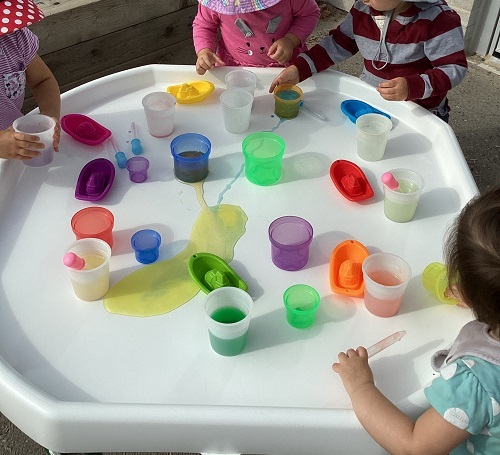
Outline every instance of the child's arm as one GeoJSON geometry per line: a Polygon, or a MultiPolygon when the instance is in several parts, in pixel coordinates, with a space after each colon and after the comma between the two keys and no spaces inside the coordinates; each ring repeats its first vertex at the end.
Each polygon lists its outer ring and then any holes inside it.
{"type": "Polygon", "coordinates": [[[297,36],[292,33],[287,33],[284,37],[279,39],[272,44],[268,51],[268,56],[282,65],[285,65],[292,57],[294,48],[301,44],[301,40],[297,36]]]}
{"type": "Polygon", "coordinates": [[[392,454],[444,455],[467,439],[471,435],[466,431],[460,429],[448,422],[435,410],[431,408],[422,415],[415,423],[385,397],[375,385],[373,375],[368,363],[368,356],[365,347],[359,347],[356,351],[351,349],[344,353],[339,353],[339,362],[332,365],[333,370],[339,374],[351,399],[354,411],[360,422],[369,434],[386,450],[392,454]]]}
{"type": "Polygon", "coordinates": [[[220,21],[218,14],[203,5],[199,4],[197,14],[193,22],[193,39],[196,55],[197,53],[196,70],[198,74],[203,75],[206,71],[212,69],[216,64],[223,65],[225,64],[215,52],[217,44],[217,34],[219,29],[220,21]]]}
{"type": "Polygon", "coordinates": [[[59,86],[53,74],[38,54],[37,54],[29,64],[26,70],[26,79],[29,86],[38,105],[41,114],[44,114],[54,118],[56,121],[56,126],[54,136],[54,150],[58,152],[58,146],[60,138],[60,129],[59,124],[61,103],[59,86]]]}

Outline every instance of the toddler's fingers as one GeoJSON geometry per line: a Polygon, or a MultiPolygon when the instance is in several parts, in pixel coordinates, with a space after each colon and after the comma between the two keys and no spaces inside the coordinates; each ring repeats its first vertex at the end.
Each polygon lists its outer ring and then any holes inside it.
{"type": "Polygon", "coordinates": [[[356,351],[357,351],[358,355],[363,358],[368,358],[368,353],[365,347],[361,346],[359,346],[356,351]]]}

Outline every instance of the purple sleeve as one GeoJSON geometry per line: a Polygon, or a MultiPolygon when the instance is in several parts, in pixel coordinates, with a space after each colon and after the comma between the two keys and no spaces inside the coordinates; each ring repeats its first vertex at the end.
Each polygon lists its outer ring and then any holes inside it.
{"type": "Polygon", "coordinates": [[[24,58],[25,65],[28,66],[37,54],[39,46],[39,42],[38,37],[27,28],[25,27],[18,31],[16,36],[18,47],[20,52],[24,58]]]}
{"type": "Polygon", "coordinates": [[[198,6],[198,12],[193,22],[193,38],[195,50],[196,53],[205,48],[210,48],[214,53],[216,49],[216,39],[220,21],[217,13],[200,4],[198,6]]]}

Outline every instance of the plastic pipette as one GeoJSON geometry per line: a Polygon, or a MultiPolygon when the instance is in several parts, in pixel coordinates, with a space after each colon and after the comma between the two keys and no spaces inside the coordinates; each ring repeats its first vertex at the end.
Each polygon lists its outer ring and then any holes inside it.
{"type": "Polygon", "coordinates": [[[405,330],[396,332],[389,336],[381,340],[368,348],[367,347],[368,358],[372,357],[393,344],[402,339],[406,332],[405,330]]]}
{"type": "Polygon", "coordinates": [[[126,158],[125,154],[121,151],[120,151],[115,139],[114,136],[111,136],[110,139],[111,144],[114,150],[114,156],[116,160],[119,167],[123,169],[126,168],[127,159],[126,158]]]}
{"type": "Polygon", "coordinates": [[[142,154],[142,146],[140,140],[138,136],[138,131],[137,126],[134,121],[131,124],[131,130],[133,139],[131,140],[132,152],[134,155],[138,155],[142,154]]]}
{"type": "Polygon", "coordinates": [[[311,114],[315,116],[319,119],[326,122],[328,120],[325,115],[313,109],[306,104],[302,101],[301,100],[300,106],[306,111],[311,114]]]}
{"type": "Polygon", "coordinates": [[[387,172],[383,174],[382,173],[381,180],[389,189],[393,190],[397,190],[399,186],[399,182],[397,181],[392,173],[388,172],[387,172]]]}
{"type": "Polygon", "coordinates": [[[67,267],[72,268],[78,270],[82,270],[85,266],[85,260],[74,253],[72,252],[67,252],[63,257],[63,264],[67,267]]]}

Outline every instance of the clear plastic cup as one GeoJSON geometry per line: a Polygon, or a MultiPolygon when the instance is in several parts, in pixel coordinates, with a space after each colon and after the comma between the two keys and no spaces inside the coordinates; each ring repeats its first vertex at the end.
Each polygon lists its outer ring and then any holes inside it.
{"type": "Polygon", "coordinates": [[[225,90],[220,97],[220,102],[222,106],[224,125],[226,130],[231,133],[237,134],[242,133],[248,130],[250,122],[252,104],[253,100],[253,96],[245,90],[225,90]]]}
{"type": "Polygon", "coordinates": [[[385,152],[389,132],[392,127],[392,121],[384,115],[373,113],[368,113],[358,117],[356,122],[357,138],[357,153],[359,157],[366,161],[376,161],[381,160],[385,152]]]}
{"type": "Polygon", "coordinates": [[[205,310],[210,342],[213,350],[217,353],[224,356],[233,356],[242,352],[246,346],[248,330],[251,317],[250,313],[253,306],[253,301],[250,295],[246,292],[238,288],[232,287],[223,287],[212,291],[205,297],[204,306],[205,310]]]}
{"type": "Polygon", "coordinates": [[[227,89],[241,89],[246,91],[251,94],[253,102],[254,93],[256,86],[257,79],[254,73],[248,70],[239,69],[231,71],[226,75],[225,80],[226,85],[227,89]]]}
{"type": "Polygon", "coordinates": [[[165,92],[152,92],[144,97],[142,100],[142,104],[145,112],[149,133],[155,137],[165,137],[170,135],[174,129],[174,119],[176,99],[173,95],[165,92]]]}
{"type": "Polygon", "coordinates": [[[135,252],[135,256],[137,261],[144,264],[149,264],[155,262],[159,256],[159,248],[161,244],[161,236],[157,231],[149,229],[145,229],[137,232],[131,237],[131,245],[135,252]]]}
{"type": "Polygon", "coordinates": [[[114,216],[110,211],[102,207],[87,207],[75,213],[71,220],[71,226],[77,240],[85,238],[97,238],[107,242],[111,248],[113,245],[113,238],[114,216]]]}
{"type": "Polygon", "coordinates": [[[275,108],[274,112],[278,117],[288,119],[294,118],[298,115],[303,92],[299,87],[292,84],[282,84],[277,86],[274,90],[275,108]]]}
{"type": "Polygon", "coordinates": [[[309,247],[312,241],[313,235],[313,229],[310,223],[304,219],[296,216],[285,216],[277,219],[272,222],[269,227],[268,232],[271,245],[271,255],[273,263],[278,267],[284,270],[291,271],[302,269],[307,264],[309,257],[309,247]]]}
{"type": "Polygon", "coordinates": [[[202,135],[194,133],[185,133],[173,139],[170,146],[172,155],[174,159],[174,174],[177,179],[183,182],[192,183],[205,179],[209,171],[208,167],[209,157],[211,150],[211,144],[208,138],[202,135]]]}
{"type": "Polygon", "coordinates": [[[148,171],[149,165],[149,160],[144,157],[136,156],[127,160],[126,167],[129,172],[129,177],[132,182],[137,183],[141,183],[147,180],[148,171]]]}
{"type": "Polygon", "coordinates": [[[282,173],[282,160],[285,149],[285,141],[279,136],[270,132],[257,132],[249,135],[242,141],[242,149],[245,159],[245,174],[247,179],[252,183],[263,186],[273,185],[281,179],[282,173]]]}
{"type": "Polygon", "coordinates": [[[302,284],[298,284],[288,288],[283,295],[284,304],[286,309],[286,315],[288,323],[295,328],[306,328],[312,325],[315,321],[316,313],[320,303],[320,297],[317,291],[310,286],[302,284]]]}
{"type": "Polygon", "coordinates": [[[459,300],[447,296],[446,293],[448,289],[447,270],[446,265],[436,262],[432,262],[424,270],[422,274],[422,283],[425,289],[438,298],[441,302],[449,304],[457,304],[459,300]]]}
{"type": "Polygon", "coordinates": [[[85,238],[74,242],[67,248],[66,253],[73,253],[85,261],[85,267],[80,270],[68,267],[67,270],[76,296],[80,299],[86,301],[92,301],[100,299],[106,294],[109,288],[109,265],[111,254],[111,249],[109,245],[102,240],[94,238],[85,238]]]}
{"type": "Polygon", "coordinates": [[[402,223],[412,220],[415,214],[419,200],[424,184],[422,177],[416,172],[406,169],[394,169],[389,171],[399,183],[399,187],[393,190],[384,185],[384,213],[387,218],[393,221],[402,223]]]}
{"type": "Polygon", "coordinates": [[[42,114],[30,114],[14,120],[13,127],[14,131],[38,136],[40,142],[44,144],[44,149],[32,149],[41,153],[39,156],[23,161],[26,166],[39,167],[44,166],[52,162],[54,157],[53,139],[56,123],[53,118],[42,114]]]}
{"type": "Polygon", "coordinates": [[[391,317],[398,313],[400,308],[404,293],[411,276],[411,269],[407,262],[395,255],[387,253],[376,253],[367,257],[362,264],[362,268],[365,288],[364,299],[365,306],[368,311],[373,314],[380,317],[391,317]]]}

